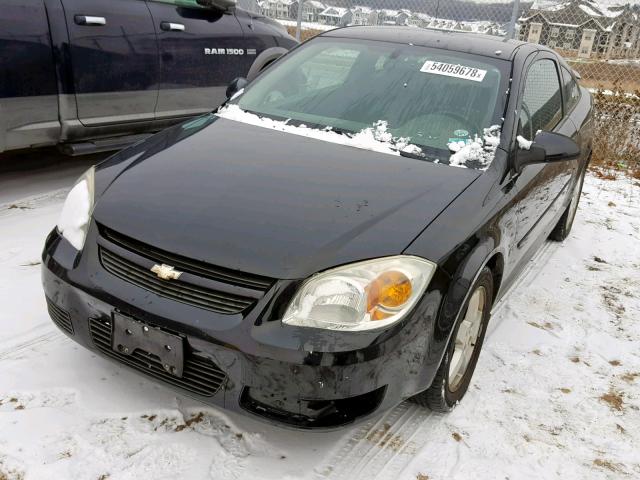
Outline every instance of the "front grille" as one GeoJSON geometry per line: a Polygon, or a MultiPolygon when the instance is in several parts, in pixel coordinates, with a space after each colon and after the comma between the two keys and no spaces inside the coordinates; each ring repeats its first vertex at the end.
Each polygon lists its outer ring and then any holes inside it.
{"type": "Polygon", "coordinates": [[[74,332],[73,325],[71,321],[70,314],[61,308],[54,304],[54,302],[48,298],[46,298],[48,312],[53,322],[61,329],[73,336],[74,332]]]}
{"type": "Polygon", "coordinates": [[[214,363],[196,354],[185,351],[183,374],[181,378],[172,375],[166,372],[157,357],[138,349],[131,355],[124,355],[112,350],[112,322],[100,319],[89,318],[89,324],[91,337],[94,344],[102,353],[146,374],[183,389],[196,394],[209,397],[215,395],[226,380],[226,374],[214,363]]]}
{"type": "Polygon", "coordinates": [[[139,287],[153,292],[163,297],[194,306],[219,313],[232,314],[240,313],[253,303],[256,299],[224,292],[217,291],[181,281],[172,280],[168,281],[159,279],[153,272],[116,254],[101,247],[99,251],[101,263],[106,270],[126,281],[139,287]]]}
{"type": "Polygon", "coordinates": [[[171,265],[178,270],[223,283],[256,290],[264,292],[274,283],[274,279],[223,268],[190,259],[173,253],[162,250],[116,232],[104,226],[100,226],[99,230],[102,236],[111,242],[129,251],[158,263],[163,263],[171,265]]]}

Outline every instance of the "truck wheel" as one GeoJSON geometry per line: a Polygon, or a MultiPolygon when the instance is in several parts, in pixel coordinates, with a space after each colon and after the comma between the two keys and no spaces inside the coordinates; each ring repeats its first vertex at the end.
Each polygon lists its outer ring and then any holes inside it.
{"type": "Polygon", "coordinates": [[[573,191],[570,203],[554,228],[549,237],[551,240],[560,241],[564,241],[568,236],[572,228],[580,199],[584,180],[585,173],[586,169],[580,174],[573,191]]]}
{"type": "Polygon", "coordinates": [[[289,51],[281,47],[271,47],[259,54],[255,60],[246,76],[247,80],[250,82],[263,70],[283,55],[289,51]]]}
{"type": "Polygon", "coordinates": [[[413,401],[436,412],[450,412],[464,396],[468,388],[480,353],[491,311],[493,295],[493,278],[491,270],[485,266],[474,284],[461,315],[456,324],[448,346],[441,364],[431,385],[428,389],[412,397],[413,401]]]}

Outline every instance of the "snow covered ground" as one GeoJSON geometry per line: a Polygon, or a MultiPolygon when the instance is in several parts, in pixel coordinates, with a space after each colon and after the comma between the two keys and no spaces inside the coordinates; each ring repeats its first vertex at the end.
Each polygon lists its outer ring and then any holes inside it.
{"type": "Polygon", "coordinates": [[[76,164],[0,177],[0,412],[0,479],[238,479],[318,480],[327,479],[514,479],[533,478],[591,479],[640,478],[640,184],[629,180],[603,181],[588,175],[573,234],[562,245],[547,243],[507,299],[497,306],[469,394],[451,415],[437,415],[407,402],[370,422],[327,434],[286,430],[203,405],[82,349],[57,330],[48,318],[39,280],[39,257],[44,237],[55,223],[66,191],[85,166],[76,164]]]}
{"type": "MultiPolygon", "coordinates": [[[[321,23],[309,22],[301,22],[301,30],[309,30],[328,31],[334,29],[338,27],[321,23]]],[[[297,20],[276,19],[279,23],[285,26],[290,27],[297,27],[297,20]]]]}

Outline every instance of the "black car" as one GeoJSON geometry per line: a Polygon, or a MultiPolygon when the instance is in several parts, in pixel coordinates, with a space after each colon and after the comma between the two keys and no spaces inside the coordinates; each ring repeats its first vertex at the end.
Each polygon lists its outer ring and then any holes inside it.
{"type": "Polygon", "coordinates": [[[477,361],[493,305],[508,289],[545,239],[563,240],[571,229],[591,149],[591,99],[562,58],[543,46],[472,34],[435,32],[405,27],[349,27],[322,34],[281,58],[240,91],[241,79],[231,85],[229,101],[216,112],[172,128],[119,153],[87,172],[69,193],[59,223],[46,240],[43,257],[43,283],[52,320],[77,342],[208,402],[300,428],[332,428],[363,418],[410,398],[437,411],[449,411],[465,394],[477,361]]]}
{"type": "MultiPolygon", "coordinates": [[[[60,145],[66,153],[77,154],[120,149],[155,131],[183,122],[188,118],[212,111],[225,100],[225,90],[231,80],[240,75],[251,78],[297,43],[278,22],[236,7],[236,0],[2,0],[0,13],[0,152],[49,145],[60,145]]],[[[238,4],[249,6],[247,0],[240,0],[238,4]]]]}

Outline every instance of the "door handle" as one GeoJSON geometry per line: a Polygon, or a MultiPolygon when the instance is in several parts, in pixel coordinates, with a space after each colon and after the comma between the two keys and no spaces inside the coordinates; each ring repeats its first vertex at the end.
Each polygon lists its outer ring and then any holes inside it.
{"type": "Polygon", "coordinates": [[[74,20],[77,25],[90,26],[103,26],[107,23],[105,17],[93,16],[79,15],[74,16],[74,20]]]}
{"type": "Polygon", "coordinates": [[[167,22],[165,21],[166,22],[161,22],[161,29],[165,31],[185,31],[185,25],[178,23],[167,22]]]}

